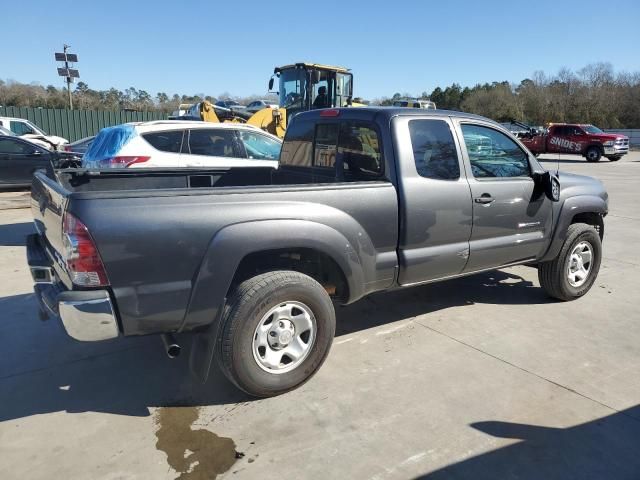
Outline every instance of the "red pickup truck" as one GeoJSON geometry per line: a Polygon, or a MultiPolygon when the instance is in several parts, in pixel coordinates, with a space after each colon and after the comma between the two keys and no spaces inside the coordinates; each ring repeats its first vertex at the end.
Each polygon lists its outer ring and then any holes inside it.
{"type": "Polygon", "coordinates": [[[611,161],[616,161],[629,152],[629,138],[621,134],[606,133],[593,125],[581,124],[551,124],[545,133],[539,134],[533,129],[528,133],[523,135],[518,135],[522,143],[526,145],[531,152],[537,155],[548,153],[570,154],[584,156],[588,162],[598,162],[603,155],[611,161]]]}

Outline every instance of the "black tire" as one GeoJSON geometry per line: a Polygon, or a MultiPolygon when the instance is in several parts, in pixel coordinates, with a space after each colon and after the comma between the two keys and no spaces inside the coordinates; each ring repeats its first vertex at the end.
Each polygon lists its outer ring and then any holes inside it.
{"type": "Polygon", "coordinates": [[[301,273],[292,271],[271,271],[246,280],[236,288],[224,311],[220,362],[223,373],[239,388],[248,394],[257,397],[268,397],[282,394],[301,385],[311,378],[320,367],[328,355],[335,333],[335,312],[332,301],[324,288],[316,281],[310,277],[301,273]],[[291,370],[283,373],[272,373],[261,367],[254,355],[254,337],[258,338],[255,330],[272,308],[287,302],[298,302],[308,307],[315,319],[315,339],[310,346],[310,351],[301,363],[291,370]]]}
{"type": "Polygon", "coordinates": [[[600,268],[602,251],[600,236],[593,226],[582,223],[577,223],[569,226],[566,239],[557,257],[553,261],[540,263],[538,267],[538,276],[540,284],[547,294],[554,298],[565,301],[573,300],[584,295],[589,291],[596,279],[600,268]],[[586,242],[591,245],[592,257],[590,267],[585,282],[577,287],[571,285],[568,277],[571,252],[582,242],[586,242]]]}
{"type": "Polygon", "coordinates": [[[602,155],[602,151],[599,147],[595,146],[592,146],[587,149],[585,153],[585,157],[588,162],[597,162],[601,159],[602,155]]]}
{"type": "Polygon", "coordinates": [[[619,156],[607,156],[608,160],[612,162],[615,162],[621,159],[623,157],[619,156]]]}

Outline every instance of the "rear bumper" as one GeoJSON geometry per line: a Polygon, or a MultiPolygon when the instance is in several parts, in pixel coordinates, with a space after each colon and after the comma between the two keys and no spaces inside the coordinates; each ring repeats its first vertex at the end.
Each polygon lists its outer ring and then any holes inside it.
{"type": "Polygon", "coordinates": [[[80,341],[97,341],[115,338],[119,335],[118,322],[108,290],[70,291],[56,278],[55,272],[38,235],[34,234],[27,237],[27,257],[32,276],[35,283],[34,289],[41,311],[45,317],[51,317],[60,318],[65,330],[69,336],[80,341]]]}

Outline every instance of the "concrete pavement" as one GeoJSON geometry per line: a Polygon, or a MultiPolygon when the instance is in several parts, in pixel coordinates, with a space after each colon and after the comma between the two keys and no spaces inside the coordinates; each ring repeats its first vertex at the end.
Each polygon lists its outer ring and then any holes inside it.
{"type": "Polygon", "coordinates": [[[366,478],[377,479],[434,478],[587,478],[640,479],[640,381],[640,314],[637,309],[640,260],[636,247],[640,240],[639,188],[640,153],[633,153],[616,163],[587,164],[583,159],[563,157],[560,169],[595,176],[603,180],[609,189],[611,214],[605,220],[604,260],[596,284],[587,296],[570,304],[550,301],[540,289],[534,268],[517,267],[438,284],[373,296],[338,311],[338,334],[327,362],[313,379],[295,392],[267,400],[252,400],[237,392],[217,371],[204,387],[189,377],[186,355],[173,361],[166,358],[158,338],[134,338],[96,344],[76,342],[68,338],[56,322],[40,322],[24,257],[24,235],[32,230],[28,209],[0,211],[0,338],[3,342],[0,366],[0,479],[139,479],[272,478],[366,478]]]}

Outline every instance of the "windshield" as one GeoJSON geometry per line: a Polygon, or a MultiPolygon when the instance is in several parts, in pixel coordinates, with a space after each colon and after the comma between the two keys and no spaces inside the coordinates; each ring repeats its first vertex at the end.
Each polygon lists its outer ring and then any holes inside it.
{"type": "Polygon", "coordinates": [[[47,133],[37,126],[29,121],[26,121],[25,123],[34,130],[35,133],[41,135],[47,135],[47,133]]]}
{"type": "Polygon", "coordinates": [[[303,96],[306,89],[306,72],[301,69],[289,69],[281,72],[279,77],[280,87],[280,94],[279,103],[280,107],[288,108],[291,107],[302,107],[303,96]]]}
{"type": "Polygon", "coordinates": [[[588,133],[593,134],[605,133],[602,130],[592,125],[588,125],[582,128],[588,133]]]}

